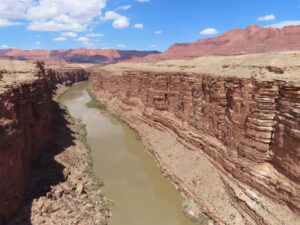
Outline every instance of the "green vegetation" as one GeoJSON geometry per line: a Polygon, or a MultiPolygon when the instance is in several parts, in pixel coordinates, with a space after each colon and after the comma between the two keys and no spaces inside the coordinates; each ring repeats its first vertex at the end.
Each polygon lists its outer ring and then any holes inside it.
{"type": "MultiPolygon", "coordinates": [[[[115,114],[113,114],[111,113],[112,118],[121,123],[126,125],[126,126],[130,127],[128,123],[123,119],[117,115],[115,114]]],[[[136,140],[141,141],[141,137],[136,130],[132,129],[131,129],[134,133],[134,135],[136,139],[136,140]]]]}
{"type": "MultiPolygon", "coordinates": [[[[107,219],[105,215],[110,211],[111,203],[107,201],[100,188],[104,185],[104,182],[95,175],[93,171],[93,166],[92,153],[90,145],[88,143],[86,126],[79,120],[72,118],[66,106],[60,103],[61,97],[64,94],[68,92],[70,88],[67,88],[63,93],[58,96],[57,96],[56,100],[59,104],[59,107],[64,111],[69,122],[76,126],[77,127],[77,131],[78,139],[83,145],[83,149],[86,153],[86,164],[85,173],[91,178],[93,182],[90,184],[90,188],[96,192],[97,193],[90,201],[94,203],[98,202],[100,203],[97,208],[97,209],[104,217],[98,222],[94,225],[107,225],[107,219]]],[[[86,85],[86,82],[75,85],[86,85]]]]}
{"type": "MultiPolygon", "coordinates": [[[[91,98],[91,102],[90,100],[86,105],[88,108],[92,108],[101,110],[102,111],[109,112],[110,114],[113,119],[119,122],[128,126],[130,125],[123,119],[119,116],[115,114],[111,113],[108,110],[106,105],[102,102],[98,100],[96,96],[90,89],[91,88],[87,88],[87,90],[91,98]]],[[[141,136],[134,130],[134,134],[137,140],[139,141],[141,140],[141,136]]]]}
{"type": "Polygon", "coordinates": [[[111,114],[112,118],[116,120],[121,123],[129,125],[127,123],[127,122],[117,115],[115,114],[111,114]]]}
{"type": "Polygon", "coordinates": [[[207,225],[209,221],[208,217],[203,213],[200,212],[203,211],[203,207],[201,203],[202,202],[195,202],[194,200],[190,199],[186,199],[183,203],[182,208],[184,213],[189,219],[198,224],[203,225],[207,225]]]}
{"type": "MultiPolygon", "coordinates": [[[[72,122],[78,127],[78,133],[79,141],[82,143],[87,154],[86,157],[86,162],[87,164],[85,173],[86,172],[87,173],[89,177],[91,177],[93,181],[91,184],[91,189],[92,189],[97,192],[97,195],[92,197],[94,198],[89,200],[95,203],[96,202],[100,202],[100,203],[97,208],[98,211],[103,215],[110,211],[111,203],[108,202],[102,192],[102,191],[98,192],[100,189],[104,184],[105,183],[94,174],[93,169],[92,151],[90,145],[88,144],[87,135],[86,125],[81,122],[81,120],[76,120],[72,118],[72,122]]],[[[95,224],[96,225],[107,225],[107,221],[108,220],[104,219],[95,224]]]]}
{"type": "Polygon", "coordinates": [[[97,99],[96,95],[88,88],[87,89],[87,90],[91,98],[91,102],[90,100],[86,105],[89,109],[90,108],[98,109],[102,111],[107,111],[107,109],[106,105],[98,100],[97,99]]]}
{"type": "MultiPolygon", "coordinates": [[[[87,163],[86,173],[92,178],[93,182],[90,187],[97,192],[97,195],[93,197],[94,198],[90,200],[93,202],[98,202],[102,203],[98,205],[97,210],[103,215],[110,211],[111,203],[106,200],[104,195],[103,195],[101,190],[101,192],[96,191],[98,190],[104,185],[104,182],[95,175],[93,171],[93,166],[92,153],[90,145],[88,144],[87,135],[86,125],[84,124],[79,120],[75,121],[74,121],[78,127],[78,135],[81,142],[84,146],[85,149],[87,153],[86,161],[87,163]]],[[[107,225],[107,221],[108,220],[104,219],[98,222],[100,223],[94,225],[107,225]]]]}
{"type": "Polygon", "coordinates": [[[80,138],[80,140],[83,144],[86,150],[87,154],[87,165],[88,163],[87,171],[88,173],[92,178],[94,182],[94,186],[97,190],[98,189],[104,185],[104,182],[95,176],[95,175],[92,169],[93,168],[92,153],[91,149],[89,143],[88,145],[87,134],[86,125],[82,123],[81,122],[78,122],[79,126],[79,129],[78,134],[80,138]]]}
{"type": "Polygon", "coordinates": [[[235,220],[236,216],[235,214],[230,214],[230,218],[233,222],[235,220]]]}
{"type": "Polygon", "coordinates": [[[134,131],[135,138],[139,141],[141,141],[141,137],[138,132],[134,131]]]}

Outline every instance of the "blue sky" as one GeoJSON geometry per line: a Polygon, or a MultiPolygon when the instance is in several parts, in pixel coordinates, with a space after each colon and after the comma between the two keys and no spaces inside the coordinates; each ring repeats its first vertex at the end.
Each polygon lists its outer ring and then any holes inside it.
{"type": "Polygon", "coordinates": [[[233,28],[245,28],[250,25],[255,24],[266,26],[281,27],[285,25],[300,25],[300,0],[253,0],[249,1],[241,0],[211,0],[207,1],[199,0],[111,0],[0,0],[0,48],[7,48],[12,47],[24,49],[47,49],[92,48],[110,48],[144,50],[157,50],[164,51],[174,43],[193,42],[199,39],[217,36],[233,28]]]}

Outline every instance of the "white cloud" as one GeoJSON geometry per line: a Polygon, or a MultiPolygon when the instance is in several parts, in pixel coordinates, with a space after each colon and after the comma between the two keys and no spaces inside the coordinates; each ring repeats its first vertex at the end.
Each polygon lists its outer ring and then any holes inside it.
{"type": "Polygon", "coordinates": [[[95,47],[94,43],[92,43],[90,39],[87,37],[82,36],[74,40],[81,42],[84,47],[89,48],[93,48],[95,47]]]}
{"type": "Polygon", "coordinates": [[[129,19],[127,17],[123,16],[120,17],[115,20],[114,19],[113,26],[114,28],[119,29],[123,29],[129,26],[129,19]]]}
{"type": "MultiPolygon", "coordinates": [[[[28,27],[29,30],[44,31],[60,31],[64,30],[77,31],[85,31],[90,24],[96,19],[94,18],[101,16],[101,11],[106,5],[106,0],[85,0],[83,5],[82,0],[0,0],[0,18],[5,19],[24,19],[31,22],[28,27]]],[[[16,23],[12,23],[9,25],[16,25],[16,23]]]]}
{"type": "Polygon", "coordinates": [[[126,48],[128,46],[124,44],[118,44],[117,47],[120,48],[126,48]]]}
{"type": "Polygon", "coordinates": [[[142,24],[136,24],[135,23],[134,28],[139,29],[143,29],[144,27],[144,25],[142,24]]]}
{"type": "Polygon", "coordinates": [[[296,26],[300,25],[300,20],[296,21],[298,20],[294,21],[284,21],[274,24],[272,24],[265,27],[281,28],[285,27],[286,26],[296,26]]]}
{"type": "Polygon", "coordinates": [[[90,39],[86,37],[80,37],[74,40],[82,42],[86,42],[90,41],[90,39]]]}
{"type": "Polygon", "coordinates": [[[38,41],[34,43],[37,45],[41,45],[41,42],[38,41]]]}
{"type": "Polygon", "coordinates": [[[274,20],[276,18],[274,14],[269,14],[271,15],[267,15],[260,17],[257,18],[258,21],[267,21],[274,20]]]}
{"type": "Polygon", "coordinates": [[[142,2],[150,2],[150,0],[137,0],[135,1],[142,2]]]}
{"type": "Polygon", "coordinates": [[[40,19],[54,19],[62,15],[67,16],[71,19],[78,21],[84,22],[89,22],[95,17],[101,15],[101,11],[106,5],[106,0],[85,0],[83,5],[82,0],[40,0],[33,7],[28,8],[28,18],[33,20],[40,19]]]}
{"type": "Polygon", "coordinates": [[[77,34],[73,32],[63,32],[62,34],[61,32],[61,36],[74,38],[77,37],[77,34]]]}
{"type": "Polygon", "coordinates": [[[112,26],[117,29],[123,29],[129,26],[129,18],[125,16],[123,16],[117,13],[112,11],[109,11],[105,13],[104,17],[101,18],[101,20],[105,21],[110,20],[114,20],[112,26]]]}
{"type": "Polygon", "coordinates": [[[163,33],[162,32],[161,30],[158,30],[153,32],[158,35],[163,33]]]}
{"type": "Polygon", "coordinates": [[[102,16],[102,20],[104,21],[109,20],[114,20],[120,17],[121,15],[115,12],[111,11],[107,11],[104,16],[103,18],[102,16]]]}
{"type": "Polygon", "coordinates": [[[131,8],[133,6],[129,5],[126,5],[118,7],[118,9],[125,10],[127,10],[131,8]]]}
{"type": "Polygon", "coordinates": [[[68,39],[65,37],[58,37],[53,39],[55,41],[66,41],[68,39]]]}
{"type": "Polygon", "coordinates": [[[87,25],[74,22],[75,23],[60,23],[52,20],[50,21],[33,21],[28,27],[29,30],[40,31],[57,31],[70,30],[78,32],[84,31],[86,30],[86,26],[87,25]]]}
{"type": "Polygon", "coordinates": [[[97,33],[90,33],[85,36],[90,37],[103,37],[104,35],[105,34],[97,33]]]}
{"type": "Polygon", "coordinates": [[[26,10],[33,4],[33,0],[1,0],[0,3],[0,18],[13,19],[20,19],[25,17],[26,10]]]}
{"type": "Polygon", "coordinates": [[[95,44],[91,42],[84,42],[82,43],[85,48],[95,48],[95,44]]]}
{"type": "Polygon", "coordinates": [[[155,48],[158,47],[154,44],[152,44],[148,47],[153,48],[155,48]]]}
{"type": "Polygon", "coordinates": [[[1,44],[0,49],[9,49],[16,48],[8,45],[2,45],[1,44]]]}
{"type": "Polygon", "coordinates": [[[22,23],[14,22],[13,22],[9,20],[4,19],[0,19],[0,27],[9,26],[19,25],[22,23]]]}
{"type": "Polygon", "coordinates": [[[203,30],[199,33],[202,35],[213,35],[218,33],[218,31],[214,28],[208,28],[203,30]]]}

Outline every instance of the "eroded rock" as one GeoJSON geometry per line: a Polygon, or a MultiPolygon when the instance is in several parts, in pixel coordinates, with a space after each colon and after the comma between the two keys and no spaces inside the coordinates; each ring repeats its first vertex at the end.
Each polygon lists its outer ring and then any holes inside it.
{"type": "Polygon", "coordinates": [[[267,54],[233,57],[201,58],[189,61],[166,61],[153,64],[149,63],[112,65],[101,68],[94,68],[91,75],[91,85],[100,100],[106,102],[109,110],[125,119],[129,124],[141,134],[144,143],[164,172],[179,188],[182,192],[198,201],[203,202],[205,214],[217,224],[281,224],[298,225],[300,220],[300,199],[299,172],[300,120],[298,110],[300,103],[300,84],[298,75],[300,71],[296,65],[300,57],[290,53],[267,54]],[[203,152],[220,174],[221,179],[213,175],[209,179],[205,174],[205,170],[212,174],[213,169],[204,168],[199,164],[204,164],[203,152]],[[187,148],[184,149],[175,142],[171,141],[173,137],[187,148]],[[228,202],[228,207],[218,205],[218,201],[228,202]],[[269,63],[274,59],[280,66],[269,63]],[[220,189],[209,184],[218,183],[220,189]],[[284,74],[277,68],[285,68],[284,74]],[[219,192],[223,194],[214,194],[208,192],[219,192]],[[196,167],[204,171],[195,171],[196,167]],[[226,196],[231,199],[229,204],[226,196]],[[258,75],[253,77],[253,71],[258,75]],[[198,155],[199,159],[192,155],[198,155]],[[209,194],[203,194],[206,190],[209,194]]]}

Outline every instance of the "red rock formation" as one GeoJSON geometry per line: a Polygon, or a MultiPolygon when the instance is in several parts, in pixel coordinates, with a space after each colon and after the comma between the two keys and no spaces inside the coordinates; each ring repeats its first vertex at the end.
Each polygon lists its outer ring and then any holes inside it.
{"type": "Polygon", "coordinates": [[[289,26],[281,29],[271,28],[266,28],[255,25],[251,25],[246,29],[234,29],[223,34],[215,38],[202,39],[192,43],[187,43],[175,44],[169,48],[166,52],[159,54],[148,56],[141,60],[148,61],[153,61],[171,59],[188,59],[203,56],[230,55],[236,55],[254,53],[273,52],[295,50],[300,50],[300,26],[289,26]]]}
{"type": "Polygon", "coordinates": [[[0,79],[0,174],[0,224],[7,220],[12,213],[17,209],[22,199],[28,181],[29,171],[31,164],[39,155],[52,136],[52,95],[50,74],[45,71],[42,63],[7,61],[0,61],[1,74],[0,79]]]}
{"type": "Polygon", "coordinates": [[[54,66],[48,67],[50,73],[52,77],[52,83],[53,89],[55,89],[59,86],[61,85],[66,86],[70,86],[76,83],[88,80],[90,73],[88,70],[88,66],[72,65],[68,65],[68,64],[64,66],[54,66]]]}
{"type": "Polygon", "coordinates": [[[80,63],[115,63],[119,61],[126,60],[136,57],[143,57],[149,54],[155,54],[159,52],[153,51],[131,51],[111,49],[89,49],[51,50],[31,50],[9,49],[0,50],[0,56],[10,56],[16,59],[21,60],[25,60],[36,59],[45,61],[45,63],[50,64],[80,63]]]}
{"type": "MultiPolygon", "coordinates": [[[[273,55],[244,57],[216,58],[222,62],[214,63],[205,60],[195,61],[193,65],[189,62],[174,65],[172,61],[153,65],[145,64],[124,64],[108,66],[93,70],[91,77],[91,84],[93,89],[98,95],[99,99],[106,102],[110,110],[120,115],[135,129],[141,133],[145,143],[171,178],[182,191],[202,203],[202,210],[217,224],[246,224],[273,225],[281,224],[298,225],[300,220],[300,156],[299,152],[300,142],[300,81],[291,77],[299,73],[293,63],[297,63],[299,56],[292,54],[273,55]],[[183,160],[188,154],[193,155],[192,151],[197,151],[199,159],[204,152],[218,170],[222,180],[227,194],[223,193],[222,200],[215,197],[210,201],[203,199],[208,194],[202,195],[208,184],[214,181],[212,176],[203,181],[203,185],[197,186],[197,180],[201,180],[201,171],[195,171],[196,165],[206,163],[201,159],[192,164],[183,160]],[[151,140],[157,132],[163,137],[167,131],[176,136],[176,140],[184,144],[188,148],[182,156],[172,152],[164,157],[164,151],[169,148],[177,149],[175,144],[164,147],[170,140],[162,139],[151,140]],[[221,215],[225,209],[214,207],[215,201],[225,201],[226,195],[230,196],[232,205],[239,211],[239,215],[233,214],[226,216],[221,215]],[[280,59],[286,62],[284,69],[277,68],[273,65],[262,65],[261,58],[269,58],[270,62],[279,63],[280,59]],[[185,174],[200,173],[189,179],[185,174]],[[243,218],[237,222],[233,223],[236,218],[243,218]],[[251,64],[255,57],[257,64],[251,64]],[[173,169],[169,169],[172,164],[176,165],[173,169]]],[[[203,168],[203,173],[208,172],[203,168]]],[[[209,56],[206,60],[212,60],[209,56]]]]}

